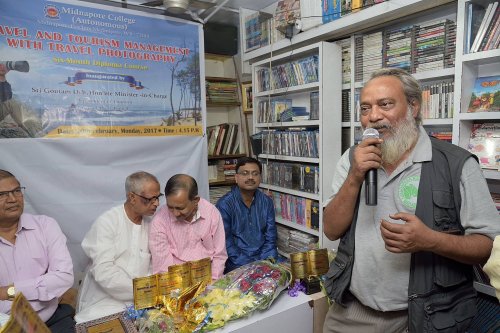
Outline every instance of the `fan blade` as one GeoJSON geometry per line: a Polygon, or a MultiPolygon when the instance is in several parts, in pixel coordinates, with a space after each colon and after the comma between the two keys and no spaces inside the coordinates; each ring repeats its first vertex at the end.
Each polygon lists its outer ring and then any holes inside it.
{"type": "Polygon", "coordinates": [[[157,0],[153,1],[150,1],[145,3],[139,4],[143,6],[147,6],[154,7],[161,6],[163,5],[163,1],[161,0],[157,0]]]}
{"type": "Polygon", "coordinates": [[[191,2],[190,0],[190,8],[197,9],[208,9],[213,7],[217,4],[213,3],[196,0],[192,0],[191,2]]]}

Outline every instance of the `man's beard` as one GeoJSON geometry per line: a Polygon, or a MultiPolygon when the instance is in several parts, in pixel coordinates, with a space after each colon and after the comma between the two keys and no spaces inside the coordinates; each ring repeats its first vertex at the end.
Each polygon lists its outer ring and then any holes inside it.
{"type": "Polygon", "coordinates": [[[382,127],[386,128],[391,135],[384,139],[383,143],[381,144],[382,160],[384,164],[392,165],[399,161],[403,156],[414,144],[417,141],[419,133],[418,127],[412,114],[412,110],[409,106],[405,120],[398,122],[395,126],[387,125],[380,126],[376,123],[369,127],[379,128],[382,127]]]}

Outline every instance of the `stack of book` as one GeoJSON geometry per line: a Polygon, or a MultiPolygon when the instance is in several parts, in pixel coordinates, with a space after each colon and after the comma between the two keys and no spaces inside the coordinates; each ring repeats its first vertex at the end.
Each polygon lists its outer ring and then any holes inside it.
{"type": "Polygon", "coordinates": [[[351,106],[350,99],[351,93],[350,89],[344,89],[346,90],[342,90],[342,122],[348,122],[350,121],[351,113],[351,106]]]}
{"type": "Polygon", "coordinates": [[[351,82],[351,56],[350,43],[346,43],[342,45],[342,84],[350,84],[351,82]]]}
{"type": "Polygon", "coordinates": [[[215,205],[219,199],[231,190],[231,186],[211,186],[209,189],[209,194],[210,202],[215,205]]]}
{"type": "Polygon", "coordinates": [[[319,228],[319,202],[309,199],[288,194],[272,191],[273,198],[276,216],[284,220],[304,226],[311,229],[318,230],[319,228]]]}
{"type": "Polygon", "coordinates": [[[301,163],[291,163],[268,161],[262,161],[262,181],[267,184],[281,187],[289,189],[311,193],[319,193],[319,166],[301,163]]]}
{"type": "Polygon", "coordinates": [[[474,2],[467,2],[467,24],[466,43],[469,53],[497,49],[500,44],[500,9],[499,0],[488,4],[486,8],[479,4],[474,2]]]}
{"type": "Polygon", "coordinates": [[[452,132],[448,131],[431,131],[427,133],[429,134],[429,135],[441,140],[446,141],[451,143],[452,141],[452,132]]]}
{"type": "Polygon", "coordinates": [[[223,181],[225,180],[223,171],[223,167],[224,163],[223,160],[209,160],[208,163],[208,178],[209,182],[216,182],[223,181]]]}
{"type": "Polygon", "coordinates": [[[500,123],[481,123],[479,124],[473,124],[469,141],[468,148],[469,151],[477,156],[480,164],[482,168],[489,169],[500,170],[500,123]]]}
{"type": "Polygon", "coordinates": [[[319,120],[319,92],[317,91],[315,91],[310,93],[310,120],[319,120]]]}
{"type": "Polygon", "coordinates": [[[282,98],[277,98],[270,100],[259,100],[258,106],[257,113],[258,111],[257,120],[258,123],[266,123],[279,122],[281,118],[281,114],[288,111],[288,110],[292,110],[292,99],[282,98]]]}
{"type": "Polygon", "coordinates": [[[303,252],[314,249],[318,249],[318,238],[316,237],[300,231],[291,229],[281,225],[277,225],[277,236],[278,234],[277,245],[278,249],[280,252],[288,254],[298,252],[303,252]]]}
{"type": "Polygon", "coordinates": [[[407,71],[411,71],[411,62],[413,27],[410,26],[384,31],[384,42],[383,55],[384,67],[394,67],[403,69],[407,71]]]}
{"type": "Polygon", "coordinates": [[[384,2],[386,0],[348,0],[350,1],[342,0],[321,0],[322,13],[322,17],[323,23],[327,23],[333,21],[351,13],[352,12],[356,12],[374,5],[378,3],[384,2]]]}
{"type": "Polygon", "coordinates": [[[239,103],[238,94],[238,88],[236,82],[221,81],[210,81],[206,80],[206,99],[207,103],[222,103],[220,104],[229,103],[239,103]]]}
{"type": "Polygon", "coordinates": [[[454,54],[456,35],[456,24],[449,20],[441,20],[437,21],[433,21],[420,24],[414,26],[415,34],[415,45],[413,51],[414,56],[413,61],[412,72],[417,73],[426,71],[453,67],[455,54],[454,54]]]}
{"type": "Polygon", "coordinates": [[[260,92],[276,89],[284,88],[316,82],[318,81],[318,55],[313,55],[302,59],[293,61],[278,65],[272,67],[270,72],[269,68],[262,68],[257,71],[257,85],[260,92]]]}
{"type": "Polygon", "coordinates": [[[278,41],[284,38],[284,34],[277,29],[275,20],[272,14],[261,12],[256,12],[244,18],[245,30],[245,40],[246,52],[265,46],[278,41]]]}
{"type": "Polygon", "coordinates": [[[454,109],[454,81],[444,80],[446,81],[439,82],[427,83],[422,85],[422,100],[421,111],[423,119],[439,119],[452,118],[454,109]]]}
{"type": "Polygon", "coordinates": [[[262,153],[266,154],[290,156],[315,158],[319,157],[318,151],[319,131],[302,128],[304,129],[278,130],[266,130],[262,132],[262,138],[263,142],[262,147],[262,153]]]}
{"type": "Polygon", "coordinates": [[[208,155],[211,156],[230,155],[238,153],[239,146],[238,125],[234,124],[225,123],[223,124],[207,127],[207,143],[208,155]]]}
{"type": "Polygon", "coordinates": [[[236,159],[224,159],[223,170],[224,180],[229,181],[233,181],[235,180],[236,170],[236,166],[238,159],[234,158],[236,159]]]}
{"type": "Polygon", "coordinates": [[[355,37],[355,78],[356,82],[364,82],[368,81],[372,73],[379,69],[381,69],[383,64],[382,60],[382,50],[380,47],[383,43],[383,33],[380,31],[374,33],[355,37]]]}

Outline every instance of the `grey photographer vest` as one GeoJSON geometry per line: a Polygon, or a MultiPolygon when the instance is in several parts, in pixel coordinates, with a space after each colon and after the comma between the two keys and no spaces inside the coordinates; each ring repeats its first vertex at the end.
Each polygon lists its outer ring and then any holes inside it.
{"type": "MultiPolygon", "coordinates": [[[[476,314],[476,293],[472,284],[473,275],[471,266],[428,252],[412,253],[408,291],[409,331],[417,333],[424,332],[463,332],[476,314]]],[[[430,228],[443,232],[464,235],[464,230],[460,221],[461,196],[460,191],[460,179],[464,162],[473,155],[463,149],[431,137],[432,151],[432,160],[423,163],[421,173],[415,214],[430,228]]],[[[325,288],[330,298],[340,305],[344,305],[350,294],[349,289],[354,258],[355,231],[359,205],[359,196],[358,196],[352,224],[340,240],[337,256],[331,263],[329,272],[325,276],[325,288]]]]}

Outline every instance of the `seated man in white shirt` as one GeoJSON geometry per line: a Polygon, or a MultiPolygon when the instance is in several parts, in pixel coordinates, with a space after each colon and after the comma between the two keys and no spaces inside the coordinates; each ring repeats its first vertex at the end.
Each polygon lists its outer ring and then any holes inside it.
{"type": "Polygon", "coordinates": [[[75,319],[78,323],[92,320],[125,310],[126,304],[133,304],[133,278],[150,275],[151,271],[151,257],[148,247],[148,237],[151,217],[159,205],[159,198],[164,195],[160,191],[160,185],[156,177],[146,172],[141,171],[132,174],[127,177],[125,185],[126,195],[126,202],[109,210],[98,217],[85,237],[82,243],[83,250],[91,260],[80,289],[75,319]]]}

